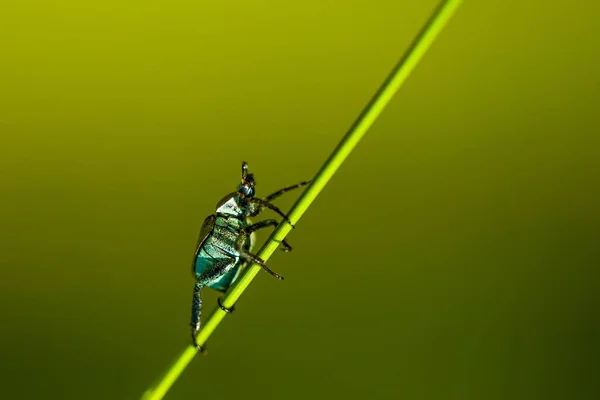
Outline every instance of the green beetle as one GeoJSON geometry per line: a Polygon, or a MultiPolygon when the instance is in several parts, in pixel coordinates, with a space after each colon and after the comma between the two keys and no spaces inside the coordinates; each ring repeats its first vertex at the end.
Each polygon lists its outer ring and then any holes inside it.
{"type": "MultiPolygon", "coordinates": [[[[247,163],[243,161],[242,166],[241,183],[236,192],[231,193],[224,197],[217,205],[216,212],[206,218],[201,229],[192,264],[192,271],[196,279],[193,294],[191,326],[193,344],[199,349],[196,343],[196,337],[199,330],[202,307],[200,292],[204,287],[209,287],[218,291],[225,292],[236,280],[243,266],[248,263],[254,263],[261,266],[266,271],[281,281],[283,277],[269,269],[263,260],[251,253],[252,246],[254,242],[254,232],[259,229],[278,226],[278,221],[270,219],[251,224],[249,218],[257,215],[265,208],[269,208],[280,215],[293,226],[287,216],[278,208],[271,203],[272,200],[291,190],[307,185],[310,182],[303,182],[280,190],[262,199],[255,197],[255,182],[253,174],[249,173],[247,163]]],[[[281,250],[288,251],[292,249],[284,239],[281,250]]],[[[220,305],[222,309],[228,312],[232,311],[220,305]]]]}

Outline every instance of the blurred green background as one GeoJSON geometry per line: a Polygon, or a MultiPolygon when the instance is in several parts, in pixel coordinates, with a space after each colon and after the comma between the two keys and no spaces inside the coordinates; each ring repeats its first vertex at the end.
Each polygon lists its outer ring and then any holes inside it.
{"type": "MultiPolygon", "coordinates": [[[[168,394],[169,399],[245,398],[250,399],[358,398],[467,399],[598,398],[598,267],[600,259],[599,133],[600,7],[597,1],[466,1],[388,108],[289,236],[294,253],[276,253],[269,265],[287,278],[281,283],[262,272],[240,300],[237,313],[225,320],[210,340],[208,356],[196,358],[168,394]]],[[[436,1],[282,1],[211,2],[193,1],[52,1],[4,2],[0,8],[0,265],[0,392],[1,398],[136,399],[190,342],[191,258],[201,223],[224,194],[236,188],[241,160],[248,161],[262,195],[313,176],[434,9],[436,1]]],[[[216,306],[216,292],[204,292],[207,311],[216,306]]],[[[277,204],[288,210],[296,195],[289,195],[277,204]]]]}

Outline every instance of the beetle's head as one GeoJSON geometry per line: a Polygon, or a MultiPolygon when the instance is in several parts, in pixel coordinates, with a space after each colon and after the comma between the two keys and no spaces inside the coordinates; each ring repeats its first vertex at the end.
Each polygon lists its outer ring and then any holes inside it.
{"type": "Polygon", "coordinates": [[[237,191],[243,197],[254,197],[255,191],[254,185],[255,185],[253,174],[248,174],[242,182],[237,191]]]}

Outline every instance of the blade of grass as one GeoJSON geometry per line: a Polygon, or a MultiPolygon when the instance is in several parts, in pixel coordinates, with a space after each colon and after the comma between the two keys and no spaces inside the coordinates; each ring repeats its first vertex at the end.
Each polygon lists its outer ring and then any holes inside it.
{"type": "MultiPolygon", "coordinates": [[[[463,0],[446,0],[441,2],[408,49],[381,86],[311,182],[296,202],[288,215],[293,225],[298,221],[350,153],[384,109],[415,67],[461,3],[463,0]]],[[[158,383],[144,393],[143,400],[151,400],[162,399],[172,385],[197,353],[196,348],[191,344],[181,354],[158,383]]],[[[258,265],[251,265],[227,292],[222,301],[224,307],[231,308],[261,269],[258,265]]],[[[257,254],[261,258],[266,261],[275,251],[281,242],[292,229],[289,224],[280,224],[257,254]]],[[[197,337],[197,345],[203,346],[227,313],[218,307],[204,324],[197,337]]]]}

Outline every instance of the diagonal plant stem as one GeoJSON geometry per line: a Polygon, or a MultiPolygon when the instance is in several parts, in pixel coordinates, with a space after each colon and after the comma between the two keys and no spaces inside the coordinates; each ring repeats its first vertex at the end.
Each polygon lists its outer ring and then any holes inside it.
{"type": "MultiPolygon", "coordinates": [[[[429,48],[434,40],[462,2],[462,0],[443,0],[414,40],[408,49],[381,86],[311,182],[296,202],[288,215],[291,222],[295,224],[304,213],[377,118],[429,48]]],[[[197,353],[196,348],[191,344],[181,354],[157,384],[144,393],[143,400],[151,400],[162,399],[172,385],[197,353]]],[[[252,264],[227,292],[223,298],[222,305],[227,308],[231,308],[261,269],[262,267],[252,264]]],[[[275,251],[281,242],[292,229],[290,225],[281,223],[271,235],[269,239],[256,255],[266,261],[275,251]]],[[[204,324],[197,337],[197,344],[202,347],[227,313],[218,307],[204,324]]]]}

